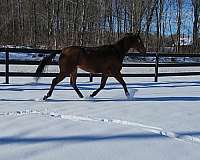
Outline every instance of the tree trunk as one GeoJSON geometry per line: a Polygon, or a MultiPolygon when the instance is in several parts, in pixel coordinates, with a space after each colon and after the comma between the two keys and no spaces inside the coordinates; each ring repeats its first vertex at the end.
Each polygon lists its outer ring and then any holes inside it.
{"type": "Polygon", "coordinates": [[[82,0],[82,13],[81,17],[82,15],[81,20],[81,32],[80,41],[80,45],[84,45],[84,40],[85,36],[84,38],[86,26],[85,17],[86,4],[86,0],[82,0]]]}
{"type": "Polygon", "coordinates": [[[147,15],[146,30],[145,34],[146,40],[145,39],[146,43],[146,47],[148,50],[148,46],[149,36],[150,26],[152,22],[154,11],[155,11],[156,5],[158,2],[158,0],[153,0],[151,4],[150,3],[151,8],[149,10],[147,15]]]}
{"type": "Polygon", "coordinates": [[[198,23],[200,23],[199,20],[200,22],[200,1],[198,0],[192,0],[194,11],[194,15],[193,30],[193,51],[196,52],[197,52],[198,46],[199,48],[198,44],[197,39],[198,41],[198,36],[199,32],[198,27],[198,23]]]}
{"type": "Polygon", "coordinates": [[[182,0],[177,0],[177,7],[178,5],[177,10],[177,47],[176,52],[179,53],[180,53],[180,46],[181,32],[181,25],[182,21],[181,23],[182,9],[182,0]]]}

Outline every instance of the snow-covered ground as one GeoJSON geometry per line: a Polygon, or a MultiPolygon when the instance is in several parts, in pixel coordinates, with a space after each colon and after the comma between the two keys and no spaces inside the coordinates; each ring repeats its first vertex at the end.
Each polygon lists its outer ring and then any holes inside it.
{"type": "MultiPolygon", "coordinates": [[[[29,78],[12,78],[9,85],[3,84],[5,78],[0,78],[0,159],[5,160],[42,160],[46,159],[51,160],[59,159],[80,160],[131,160],[135,159],[142,160],[199,160],[200,154],[200,76],[192,77],[170,77],[160,78],[158,83],[153,82],[153,78],[124,78],[128,86],[129,90],[138,89],[133,100],[127,100],[124,94],[122,87],[112,78],[109,79],[105,89],[100,92],[94,99],[79,99],[74,90],[69,86],[68,79],[65,80],[57,86],[52,97],[46,102],[38,100],[47,92],[52,78],[45,78],[40,80],[38,84],[34,83],[33,79],[29,78]]],[[[89,83],[87,78],[78,78],[78,86],[86,97],[99,86],[99,78],[94,78],[94,82],[89,83]]]]}

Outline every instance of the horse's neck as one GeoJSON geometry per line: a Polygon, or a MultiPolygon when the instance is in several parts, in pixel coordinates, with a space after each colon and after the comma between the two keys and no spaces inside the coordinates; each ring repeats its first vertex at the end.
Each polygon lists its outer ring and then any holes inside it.
{"type": "Polygon", "coordinates": [[[128,51],[130,48],[129,44],[128,46],[129,43],[126,43],[126,39],[124,38],[122,38],[122,39],[118,41],[113,45],[119,52],[121,54],[124,56],[125,56],[125,55],[128,51]]]}

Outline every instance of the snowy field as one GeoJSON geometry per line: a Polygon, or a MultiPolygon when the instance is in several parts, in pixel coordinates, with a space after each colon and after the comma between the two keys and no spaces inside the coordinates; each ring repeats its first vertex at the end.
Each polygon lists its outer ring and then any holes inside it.
{"type": "MultiPolygon", "coordinates": [[[[129,90],[138,89],[132,100],[127,100],[125,96],[122,88],[114,79],[110,78],[105,88],[93,99],[79,99],[75,92],[69,85],[68,78],[57,86],[52,97],[47,102],[39,101],[47,92],[52,78],[45,78],[40,80],[38,84],[35,84],[32,78],[12,78],[9,85],[4,84],[4,78],[0,77],[0,159],[5,160],[11,160],[15,159],[20,160],[92,160],[167,160],[199,160],[200,154],[200,76],[192,77],[170,77],[160,78],[158,83],[153,82],[153,78],[125,78],[128,85],[129,90]]],[[[94,78],[94,82],[89,83],[87,78],[78,78],[78,85],[84,95],[87,96],[99,86],[99,78],[94,78]]]]}

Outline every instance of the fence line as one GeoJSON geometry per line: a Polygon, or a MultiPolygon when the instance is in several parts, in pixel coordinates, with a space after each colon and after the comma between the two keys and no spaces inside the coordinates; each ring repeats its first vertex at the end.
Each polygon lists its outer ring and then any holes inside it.
{"type": "MultiPolygon", "coordinates": [[[[200,57],[200,54],[175,54],[169,53],[171,54],[161,53],[145,53],[147,54],[141,53],[129,53],[125,56],[144,57],[154,57],[155,59],[155,63],[137,63],[123,64],[123,67],[153,67],[156,73],[152,74],[123,74],[124,77],[154,77],[154,81],[156,82],[158,81],[158,77],[169,76],[183,76],[200,75],[200,72],[190,72],[170,73],[159,73],[159,67],[200,67],[200,63],[160,63],[160,58],[163,57],[200,57]]],[[[26,53],[39,53],[48,54],[55,53],[59,54],[62,50],[55,50],[35,49],[14,48],[0,48],[0,52],[4,52],[6,56],[5,55],[5,60],[0,60],[0,64],[5,64],[5,72],[0,72],[0,76],[5,76],[5,80],[8,85],[9,81],[9,77],[11,76],[16,77],[16,76],[21,77],[35,77],[35,73],[10,72],[9,70],[9,66],[10,64],[21,65],[38,65],[40,61],[32,61],[10,60],[9,57],[9,53],[14,52],[12,53],[17,53],[21,54],[26,53]]],[[[93,79],[93,77],[99,77],[102,75],[100,74],[81,73],[77,73],[79,77],[89,77],[91,82],[93,79]]],[[[58,74],[56,73],[42,73],[41,77],[54,77],[58,74]]],[[[53,61],[51,65],[57,65],[58,63],[53,61]]]]}

